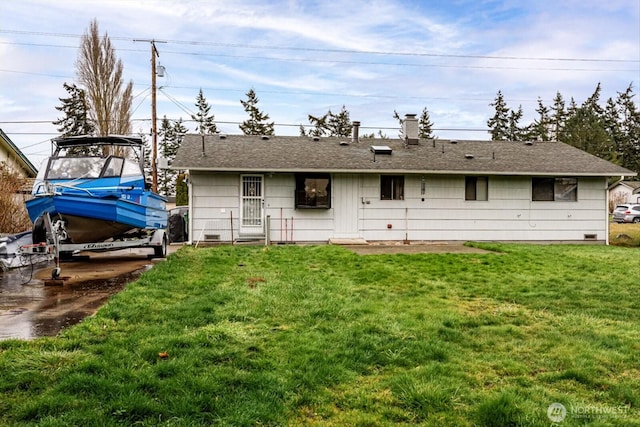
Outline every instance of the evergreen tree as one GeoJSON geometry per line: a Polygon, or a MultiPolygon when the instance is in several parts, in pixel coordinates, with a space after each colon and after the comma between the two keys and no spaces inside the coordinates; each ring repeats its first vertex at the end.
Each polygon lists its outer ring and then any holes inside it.
{"type": "Polygon", "coordinates": [[[495,113],[493,117],[488,120],[487,124],[490,130],[491,138],[493,140],[508,140],[509,132],[509,110],[504,99],[502,92],[498,91],[496,98],[493,103],[488,105],[495,107],[495,113]]]}
{"type": "Polygon", "coordinates": [[[86,93],[83,89],[79,88],[74,84],[69,85],[65,82],[63,85],[64,89],[69,93],[69,98],[58,98],[63,105],[54,107],[65,114],[66,116],[52,123],[61,127],[57,129],[64,137],[72,136],[87,135],[93,135],[95,131],[95,127],[89,117],[89,107],[86,97],[86,93]]]}
{"type": "MultiPolygon", "coordinates": [[[[164,116],[159,130],[160,142],[160,149],[162,157],[166,159],[170,165],[173,161],[184,136],[189,131],[183,124],[181,118],[173,124],[164,116]]],[[[178,171],[171,169],[164,169],[159,171],[159,179],[158,192],[167,197],[175,194],[176,188],[176,179],[178,171]]]]}
{"type": "Polygon", "coordinates": [[[432,132],[433,124],[430,119],[429,113],[426,107],[423,110],[419,119],[419,138],[431,139],[435,138],[432,132]]]}
{"type": "Polygon", "coordinates": [[[589,108],[593,113],[600,117],[604,114],[604,109],[600,105],[601,85],[602,84],[598,83],[596,88],[591,96],[583,103],[583,107],[589,108]]]}
{"type": "Polygon", "coordinates": [[[197,123],[196,132],[202,135],[210,134],[214,134],[218,132],[214,119],[214,115],[209,112],[211,108],[203,94],[202,88],[200,89],[196,99],[196,106],[198,110],[196,114],[190,117],[197,123]]]}
{"type": "Polygon", "coordinates": [[[550,120],[550,138],[553,140],[560,140],[560,136],[563,131],[563,127],[566,121],[568,113],[565,110],[565,102],[560,92],[557,92],[553,102],[553,106],[551,107],[550,120]]]}
{"type": "Polygon", "coordinates": [[[624,92],[619,92],[615,104],[617,107],[619,124],[614,136],[618,153],[620,157],[621,165],[635,171],[640,173],[640,114],[633,99],[635,97],[631,83],[624,92]]]}
{"type": "Polygon", "coordinates": [[[325,115],[316,117],[312,115],[308,115],[308,120],[315,128],[306,131],[303,126],[300,126],[300,136],[307,136],[317,137],[330,136],[347,137],[351,136],[352,126],[348,111],[343,104],[341,111],[337,114],[332,113],[330,109],[325,115]]]}
{"type": "Polygon", "coordinates": [[[580,107],[576,109],[574,114],[567,120],[562,141],[589,153],[607,160],[615,162],[617,157],[615,149],[615,143],[606,128],[604,121],[598,112],[585,103],[580,107]]]}
{"type": "MultiPolygon", "coordinates": [[[[70,96],[67,98],[59,98],[63,105],[55,107],[58,111],[65,113],[65,117],[53,122],[54,125],[59,125],[58,131],[65,137],[85,135],[93,135],[95,132],[95,127],[89,116],[89,106],[86,97],[85,91],[74,84],[70,85],[65,82],[63,86],[70,96]]],[[[97,156],[101,155],[101,150],[97,147],[75,147],[67,150],[69,154],[92,156],[97,156]]]]}
{"type": "MultiPolygon", "coordinates": [[[[421,114],[420,118],[418,120],[418,134],[419,138],[430,139],[436,138],[432,132],[433,123],[431,122],[429,113],[427,108],[424,107],[421,114]]],[[[404,139],[404,135],[402,133],[402,126],[404,121],[395,109],[393,116],[399,123],[401,131],[400,130],[399,137],[400,139],[404,139]]]]}
{"type": "MultiPolygon", "coordinates": [[[[175,157],[175,152],[177,149],[176,138],[173,127],[165,115],[161,121],[161,125],[158,132],[161,156],[169,161],[172,153],[175,157]]],[[[158,172],[159,177],[158,182],[158,193],[167,197],[173,193],[175,189],[174,178],[176,172],[168,169],[159,169],[158,172]]]]}
{"type": "Polygon", "coordinates": [[[256,105],[259,101],[253,88],[246,93],[247,99],[246,101],[240,101],[245,111],[249,114],[249,118],[239,125],[240,128],[245,135],[274,135],[274,122],[267,122],[269,119],[269,115],[260,111],[256,105]]]}
{"type": "Polygon", "coordinates": [[[329,132],[327,124],[328,115],[332,113],[329,109],[329,112],[322,116],[318,116],[308,115],[308,122],[314,126],[314,128],[307,131],[305,129],[301,124],[300,129],[300,136],[320,137],[327,136],[329,132]]]}
{"type": "Polygon", "coordinates": [[[538,97],[538,108],[535,110],[538,114],[538,118],[536,119],[531,127],[530,139],[534,140],[543,141],[550,141],[549,133],[549,129],[551,120],[549,108],[543,105],[542,99],[538,97]]]}
{"type": "Polygon", "coordinates": [[[177,177],[176,184],[176,206],[184,206],[189,204],[188,196],[188,187],[185,181],[187,176],[183,173],[179,173],[177,177]]]}
{"type": "Polygon", "coordinates": [[[344,104],[338,114],[332,114],[329,110],[329,118],[327,123],[330,131],[330,136],[348,137],[351,136],[352,130],[352,124],[349,113],[344,104]]]}
{"type": "Polygon", "coordinates": [[[521,104],[517,111],[512,110],[509,112],[508,123],[507,140],[512,141],[522,141],[528,138],[528,133],[526,127],[524,130],[520,125],[520,121],[523,116],[523,110],[521,104]]]}

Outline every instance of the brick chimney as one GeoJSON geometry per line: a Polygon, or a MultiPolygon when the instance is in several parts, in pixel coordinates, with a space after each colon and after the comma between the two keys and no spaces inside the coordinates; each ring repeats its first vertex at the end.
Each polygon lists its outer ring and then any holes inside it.
{"type": "Polygon", "coordinates": [[[405,114],[405,117],[402,123],[402,133],[404,137],[405,143],[408,145],[418,145],[419,139],[419,132],[418,119],[416,118],[416,114],[405,114]]]}
{"type": "Polygon", "coordinates": [[[352,126],[353,124],[352,135],[352,142],[354,143],[358,143],[359,141],[359,133],[360,121],[353,121],[352,126]]]}

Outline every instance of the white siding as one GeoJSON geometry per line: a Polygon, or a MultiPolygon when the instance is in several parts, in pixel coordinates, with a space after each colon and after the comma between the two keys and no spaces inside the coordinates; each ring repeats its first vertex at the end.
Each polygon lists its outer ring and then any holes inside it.
{"type": "Polygon", "coordinates": [[[205,239],[207,235],[218,235],[221,241],[230,241],[238,236],[238,228],[240,197],[240,174],[209,174],[193,172],[190,174],[191,186],[191,200],[192,208],[190,234],[192,242],[205,239]]]}
{"type": "MultiPolygon", "coordinates": [[[[578,178],[578,200],[574,202],[532,202],[531,197],[531,177],[489,176],[488,201],[465,201],[464,176],[405,175],[404,200],[380,200],[380,176],[375,174],[361,175],[358,179],[348,175],[336,174],[332,176],[332,209],[294,209],[295,174],[265,174],[265,214],[271,217],[270,233],[272,241],[313,241],[324,242],[345,232],[347,227],[357,226],[356,235],[372,241],[388,240],[439,241],[497,240],[504,241],[585,241],[585,235],[596,235],[598,241],[606,241],[607,229],[606,178],[578,178]],[[346,205],[342,201],[345,197],[351,198],[346,205]],[[425,193],[421,194],[423,178],[425,193]]],[[[192,172],[193,196],[193,227],[195,233],[210,220],[229,221],[230,214],[238,219],[240,174],[209,174],[192,172]]]]}
{"type": "Polygon", "coordinates": [[[271,225],[270,232],[271,240],[275,242],[294,241],[303,242],[326,242],[333,231],[333,209],[295,209],[294,203],[295,183],[295,174],[273,174],[265,177],[265,202],[266,214],[271,216],[271,225]]]}

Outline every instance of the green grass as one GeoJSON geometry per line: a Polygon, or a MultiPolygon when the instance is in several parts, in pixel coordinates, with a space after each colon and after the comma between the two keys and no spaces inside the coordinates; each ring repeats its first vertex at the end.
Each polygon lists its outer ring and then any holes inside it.
{"type": "Polygon", "coordinates": [[[475,244],[496,252],[485,254],[356,255],[336,246],[221,247],[202,249],[184,247],[112,298],[97,314],[54,338],[0,342],[0,424],[56,426],[164,425],[169,426],[229,425],[354,426],[420,425],[431,426],[550,426],[547,409],[552,402],[563,403],[568,413],[561,426],[603,425],[640,426],[640,310],[638,306],[640,267],[639,249],[603,246],[475,244]]]}

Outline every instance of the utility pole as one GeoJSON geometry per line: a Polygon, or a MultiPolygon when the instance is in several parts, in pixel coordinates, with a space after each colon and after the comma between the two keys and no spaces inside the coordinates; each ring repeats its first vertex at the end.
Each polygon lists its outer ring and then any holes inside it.
{"type": "Polygon", "coordinates": [[[151,47],[151,56],[152,82],[152,107],[151,111],[152,117],[152,142],[153,156],[151,164],[152,170],[152,191],[157,193],[158,180],[157,177],[157,122],[156,99],[156,56],[159,56],[158,52],[155,46],[155,40],[150,41],[151,47]]]}
{"type": "Polygon", "coordinates": [[[155,45],[157,43],[166,43],[166,41],[159,41],[152,39],[147,39],[143,40],[137,39],[133,41],[149,42],[151,46],[151,98],[152,106],[151,104],[152,136],[152,159],[151,163],[152,173],[152,191],[157,192],[158,181],[157,172],[157,159],[158,155],[157,150],[157,122],[156,99],[156,76],[157,72],[156,67],[156,57],[160,57],[155,45]]]}

